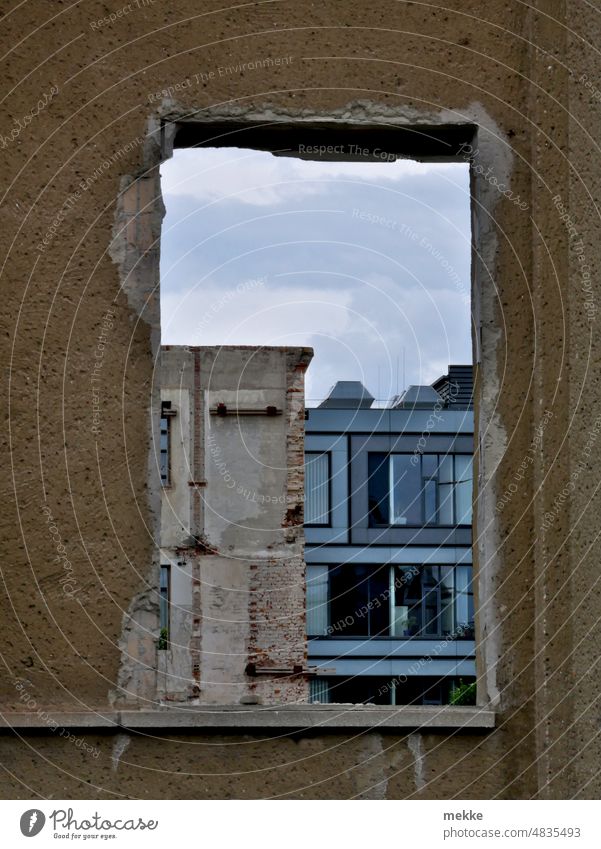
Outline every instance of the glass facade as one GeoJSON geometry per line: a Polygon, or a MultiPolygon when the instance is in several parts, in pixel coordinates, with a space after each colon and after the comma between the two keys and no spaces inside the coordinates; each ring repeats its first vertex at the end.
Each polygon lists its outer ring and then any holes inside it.
{"type": "Polygon", "coordinates": [[[417,566],[346,564],[334,566],[307,565],[307,623],[310,637],[429,638],[474,639],[474,608],[472,588],[472,567],[467,565],[446,566],[434,565],[417,566]]]}
{"type": "MultiPolygon", "coordinates": [[[[342,703],[388,705],[436,705],[449,704],[452,699],[452,692],[460,682],[455,677],[411,676],[382,677],[378,676],[363,675],[348,677],[317,677],[311,681],[310,699],[311,703],[342,703]]],[[[461,679],[461,683],[466,684],[472,683],[475,679],[470,677],[461,679]]]]}
{"type": "Polygon", "coordinates": [[[371,527],[385,526],[470,525],[472,521],[472,454],[387,454],[370,452],[368,456],[368,481],[369,523],[371,527]]]}
{"type": "Polygon", "coordinates": [[[414,450],[425,421],[424,414],[393,408],[388,415],[379,409],[365,410],[312,409],[306,436],[306,532],[308,653],[312,702],[393,705],[475,704],[475,617],[471,566],[473,447],[471,411],[451,411],[425,442],[424,454],[414,450]]]}

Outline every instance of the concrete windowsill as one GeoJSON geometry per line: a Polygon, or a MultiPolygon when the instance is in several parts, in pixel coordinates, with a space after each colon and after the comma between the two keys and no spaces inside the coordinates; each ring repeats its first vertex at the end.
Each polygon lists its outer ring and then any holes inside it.
{"type": "Polygon", "coordinates": [[[488,707],[426,706],[322,705],[288,705],[276,707],[255,705],[197,706],[168,707],[154,710],[132,710],[88,712],[66,712],[46,710],[44,718],[33,712],[8,712],[0,714],[0,730],[23,730],[50,731],[53,724],[62,728],[145,731],[157,730],[194,731],[228,730],[233,731],[255,729],[261,730],[366,729],[370,728],[392,730],[426,728],[456,730],[491,730],[495,724],[495,712],[488,707]]]}

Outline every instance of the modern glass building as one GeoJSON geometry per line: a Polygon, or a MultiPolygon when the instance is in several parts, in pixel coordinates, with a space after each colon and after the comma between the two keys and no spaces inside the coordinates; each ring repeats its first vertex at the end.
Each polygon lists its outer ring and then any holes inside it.
{"type": "Polygon", "coordinates": [[[307,412],[305,444],[305,518],[309,665],[320,670],[311,683],[312,702],[367,702],[379,704],[444,704],[456,699],[475,678],[474,641],[474,607],[472,591],[472,503],[473,419],[471,366],[449,366],[449,372],[430,386],[413,386],[381,409],[360,382],[338,381],[325,401],[307,412]]]}

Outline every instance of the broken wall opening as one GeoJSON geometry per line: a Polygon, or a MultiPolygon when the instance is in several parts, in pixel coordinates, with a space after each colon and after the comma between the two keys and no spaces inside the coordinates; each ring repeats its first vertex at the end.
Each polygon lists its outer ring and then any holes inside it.
{"type": "MultiPolygon", "coordinates": [[[[469,152],[477,148],[474,142],[475,128],[473,124],[433,126],[355,126],[336,121],[290,122],[207,122],[192,120],[163,123],[161,133],[164,159],[175,149],[197,146],[224,147],[241,146],[293,156],[308,157],[308,149],[326,150],[325,157],[329,156],[328,149],[332,148],[332,161],[366,161],[366,151],[386,151],[392,155],[433,162],[471,162],[469,152]],[[361,151],[359,157],[355,151],[358,147],[361,151]]],[[[474,339],[475,365],[480,361],[479,283],[474,290],[473,308],[476,315],[474,339]]],[[[478,277],[478,262],[472,264],[472,277],[478,277]]],[[[478,207],[471,209],[474,221],[481,215],[478,207]]],[[[378,162],[375,154],[370,159],[378,162]]]]}

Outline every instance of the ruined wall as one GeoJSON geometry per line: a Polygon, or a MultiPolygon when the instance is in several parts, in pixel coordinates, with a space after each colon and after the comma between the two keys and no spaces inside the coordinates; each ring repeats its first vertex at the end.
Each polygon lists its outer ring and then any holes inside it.
{"type": "Polygon", "coordinates": [[[593,449],[601,389],[598,376],[599,160],[599,11],[576,0],[525,3],[454,0],[442,6],[383,0],[368,4],[343,0],[249,4],[186,2],[51,4],[39,2],[6,4],[3,120],[0,126],[4,154],[2,354],[5,404],[3,541],[3,709],[33,710],[40,705],[86,710],[106,706],[114,695],[125,654],[131,654],[151,690],[156,674],[130,619],[133,598],[147,606],[142,632],[156,619],[153,561],[160,508],[150,466],[152,377],[159,343],[157,255],[161,213],[158,179],[165,116],[239,116],[432,126],[456,121],[478,127],[473,174],[476,244],[485,246],[474,262],[475,341],[478,349],[477,410],[480,472],[477,527],[480,697],[498,711],[495,731],[387,736],[377,731],[301,739],[248,740],[184,734],[165,765],[163,742],[155,736],[86,738],[94,752],[74,748],[48,730],[35,737],[1,739],[8,769],[0,779],[0,793],[10,796],[63,791],[64,797],[119,792],[140,796],[368,795],[442,797],[600,796],[597,669],[600,451],[593,449]],[[521,208],[497,188],[501,182],[527,205],[521,208]]]}
{"type": "Polygon", "coordinates": [[[161,399],[172,401],[171,437],[172,459],[169,485],[162,490],[161,533],[161,562],[171,563],[172,618],[169,648],[157,654],[163,670],[159,693],[160,701],[223,705],[246,703],[279,704],[308,700],[307,675],[293,671],[296,666],[306,672],[305,580],[303,514],[304,374],[312,355],[311,349],[239,346],[207,347],[167,346],[161,349],[158,377],[161,399]],[[248,675],[247,665],[254,664],[260,674],[248,675]]]}

